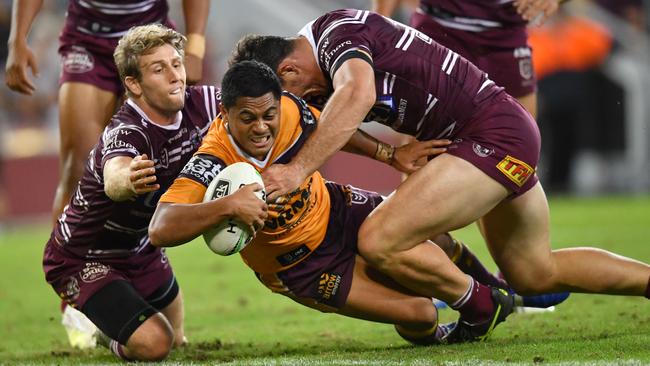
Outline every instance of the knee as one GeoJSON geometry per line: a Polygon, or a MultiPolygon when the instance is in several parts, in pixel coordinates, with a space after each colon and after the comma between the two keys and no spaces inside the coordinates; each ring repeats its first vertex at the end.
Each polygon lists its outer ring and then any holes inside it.
{"type": "Polygon", "coordinates": [[[165,359],[169,354],[175,341],[174,332],[166,321],[152,317],[135,331],[135,332],[129,339],[127,343],[127,348],[132,357],[141,361],[159,361],[165,359]],[[147,324],[151,319],[153,324],[147,324]]]}
{"type": "Polygon", "coordinates": [[[525,273],[520,273],[515,275],[505,276],[509,286],[515,290],[517,294],[524,295],[534,295],[553,292],[556,285],[555,277],[552,272],[531,270],[525,273]]]}
{"type": "Polygon", "coordinates": [[[456,242],[449,233],[445,233],[436,236],[431,240],[442,249],[449,258],[451,258],[454,256],[458,244],[456,242]]]}
{"type": "Polygon", "coordinates": [[[357,248],[360,255],[372,266],[381,270],[392,265],[392,254],[385,242],[385,236],[383,236],[380,228],[367,220],[361,227],[359,231],[357,248]]]}

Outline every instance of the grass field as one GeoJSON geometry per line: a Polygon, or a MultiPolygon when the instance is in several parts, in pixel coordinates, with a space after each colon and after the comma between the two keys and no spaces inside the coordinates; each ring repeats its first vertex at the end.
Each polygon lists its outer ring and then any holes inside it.
{"type": "MultiPolygon", "coordinates": [[[[300,306],[281,296],[272,294],[261,285],[237,257],[225,258],[214,255],[199,240],[188,245],[168,251],[185,296],[186,304],[186,332],[191,342],[189,346],[173,353],[166,364],[311,365],[359,365],[558,364],[576,365],[589,364],[650,364],[650,302],[642,298],[632,298],[575,294],[552,314],[514,314],[496,330],[494,336],[486,343],[422,348],[412,347],[396,335],[391,325],[370,323],[317,312],[300,306]]],[[[0,233],[0,364],[97,364],[118,363],[107,350],[99,349],[88,352],[73,350],[67,345],[58,310],[58,298],[46,283],[40,266],[43,245],[50,232],[43,226],[23,226],[0,233]]],[[[557,198],[551,200],[553,247],[594,245],[650,263],[650,197],[589,199],[557,198]]],[[[487,253],[474,227],[455,233],[458,237],[471,245],[486,260],[487,253]]],[[[453,311],[441,311],[444,320],[455,318],[453,311]]]]}

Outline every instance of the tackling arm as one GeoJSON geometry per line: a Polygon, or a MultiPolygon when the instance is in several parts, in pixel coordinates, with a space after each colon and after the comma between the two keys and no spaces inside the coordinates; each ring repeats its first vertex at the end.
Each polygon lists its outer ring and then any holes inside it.
{"type": "Polygon", "coordinates": [[[446,146],[450,144],[451,140],[440,140],[418,141],[414,139],[408,143],[396,148],[391,145],[378,140],[372,136],[361,130],[357,130],[342,150],[348,152],[372,158],[392,166],[401,172],[409,174],[415,171],[423,165],[428,157],[438,155],[447,151],[446,146]]]}
{"type": "Polygon", "coordinates": [[[320,117],[319,126],[290,164],[295,166],[302,174],[302,180],[323,165],[332,155],[343,147],[355,132],[375,102],[376,96],[374,80],[374,72],[372,66],[362,59],[352,58],[343,63],[334,76],[333,82],[334,92],[322,112],[320,117]]]}
{"type": "Polygon", "coordinates": [[[140,155],[133,158],[126,156],[119,156],[111,158],[105,162],[103,173],[105,194],[112,200],[118,202],[127,200],[137,195],[151,192],[161,188],[156,182],[154,162],[148,159],[146,155],[140,155]]]}

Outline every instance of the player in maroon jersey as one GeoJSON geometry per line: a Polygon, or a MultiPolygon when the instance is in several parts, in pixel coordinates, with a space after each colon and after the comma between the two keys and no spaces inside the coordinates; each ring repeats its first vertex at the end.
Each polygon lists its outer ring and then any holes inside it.
{"type": "MultiPolygon", "coordinates": [[[[83,172],[85,162],[89,152],[121,101],[124,90],[111,56],[119,39],[130,28],[137,25],[155,23],[173,25],[168,16],[169,7],[166,0],[151,0],[95,1],[69,0],[65,24],[60,36],[61,75],[58,100],[60,128],[60,177],[53,206],[52,218],[55,222],[74,190],[83,172]],[[76,106],[85,105],[83,111],[76,106]]],[[[44,0],[14,0],[10,35],[8,43],[9,53],[7,58],[5,80],[8,87],[17,92],[30,95],[35,91],[35,86],[28,76],[29,67],[34,75],[38,75],[37,62],[27,42],[28,33],[44,0]]],[[[186,49],[185,64],[188,70],[188,81],[193,84],[201,79],[205,42],[203,37],[207,20],[209,0],[185,0],[183,4],[188,42],[186,49]]]]}
{"type": "MultiPolygon", "coordinates": [[[[487,73],[496,84],[505,88],[506,92],[517,99],[532,115],[536,116],[537,105],[536,100],[536,80],[532,62],[532,51],[528,44],[526,27],[531,22],[536,25],[541,23],[545,18],[555,13],[561,0],[543,0],[539,1],[523,0],[492,0],[480,1],[462,0],[458,1],[446,0],[421,0],[411,17],[410,26],[431,37],[441,44],[457,52],[487,73]]],[[[373,11],[389,17],[400,4],[401,0],[373,0],[373,11]]]]}
{"type": "MultiPolygon", "coordinates": [[[[111,350],[122,359],[159,360],[167,356],[172,346],[184,343],[183,316],[183,303],[179,288],[168,259],[162,250],[150,245],[147,229],[159,198],[170,185],[199,146],[218,110],[220,91],[212,86],[186,86],[183,62],[183,46],[185,39],[182,35],[161,25],[133,27],[121,40],[115,51],[115,62],[126,87],[128,99],[106,127],[98,143],[90,154],[82,178],[53,231],[45,249],[43,263],[46,279],[64,301],[83,312],[108,339],[111,350]]],[[[249,222],[258,210],[247,210],[242,200],[264,206],[254,194],[252,187],[238,191],[215,210],[228,209],[243,222],[249,222]]],[[[203,170],[194,173],[208,177],[216,175],[214,170],[203,170]]]]}
{"type": "MultiPolygon", "coordinates": [[[[60,35],[61,74],[58,99],[60,128],[60,176],[53,204],[52,219],[54,223],[62,212],[83,173],[88,154],[121,101],[124,90],[113,60],[113,51],[119,39],[132,26],[151,23],[173,24],[168,17],[169,8],[166,0],[83,1],[79,0],[69,0],[64,27],[60,35]],[[77,107],[83,105],[83,109],[77,107]]],[[[17,92],[30,95],[36,90],[28,75],[28,67],[38,76],[37,62],[27,42],[27,37],[32,24],[42,6],[43,0],[14,0],[10,35],[8,43],[9,53],[7,58],[5,79],[8,87],[17,92]]],[[[202,63],[205,42],[203,38],[209,5],[207,0],[191,0],[183,3],[188,42],[184,62],[187,68],[188,80],[192,83],[201,79],[202,63]]],[[[76,324],[85,321],[78,314],[64,305],[63,320],[70,342],[73,346],[84,348],[90,346],[88,336],[76,324]]]]}
{"type": "MultiPolygon", "coordinates": [[[[358,247],[361,255],[372,265],[419,294],[444,300],[461,313],[460,320],[449,338],[451,342],[484,339],[497,323],[505,319],[512,307],[501,292],[484,286],[454,270],[443,271],[435,267],[432,259],[440,255],[412,249],[428,238],[466,225],[480,219],[492,256],[510,284],[522,294],[568,291],[650,296],[650,265],[592,248],[550,249],[548,203],[535,172],[540,150],[540,135],[535,121],[525,109],[484,73],[457,53],[441,45],[419,31],[368,11],[346,9],[327,13],[306,25],[296,38],[248,36],[239,43],[231,62],[253,59],[266,63],[278,72],[285,89],[300,96],[330,95],[321,115],[321,124],[290,163],[270,167],[263,174],[269,200],[296,189],[305,177],[316,169],[345,144],[363,121],[375,121],[422,140],[447,138],[454,141],[445,154],[436,157],[402,183],[393,195],[371,213],[360,229],[358,247]]],[[[390,156],[392,146],[384,148],[390,156]]]]}

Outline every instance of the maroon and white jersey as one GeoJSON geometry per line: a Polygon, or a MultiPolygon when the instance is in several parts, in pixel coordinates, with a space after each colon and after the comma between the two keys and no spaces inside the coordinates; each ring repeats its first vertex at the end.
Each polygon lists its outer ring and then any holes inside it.
{"type": "Polygon", "coordinates": [[[488,103],[498,94],[503,93],[503,89],[494,85],[487,75],[457,53],[439,44],[428,36],[412,28],[372,12],[353,9],[345,9],[327,13],[306,25],[299,34],[309,39],[320,67],[331,79],[343,62],[351,58],[361,58],[374,66],[377,102],[365,120],[379,122],[400,132],[415,136],[421,140],[452,137],[474,115],[479,111],[481,105],[488,103]]]}
{"type": "Polygon", "coordinates": [[[96,37],[109,38],[119,38],[127,32],[131,27],[144,24],[167,22],[169,8],[166,0],[85,0],[69,0],[64,31],[78,32],[96,37]]]}
{"type": "Polygon", "coordinates": [[[467,36],[479,43],[501,47],[510,47],[519,46],[526,43],[526,34],[525,29],[527,22],[517,12],[514,6],[514,0],[420,0],[419,8],[415,9],[417,13],[426,14],[442,26],[468,32],[467,36]]]}
{"type": "Polygon", "coordinates": [[[55,243],[65,251],[75,256],[88,258],[128,257],[145,249],[152,250],[147,233],[149,223],[160,197],[168,188],[199,146],[211,123],[218,113],[220,90],[212,86],[187,87],[184,108],[178,112],[175,123],[168,126],[154,124],[135,103],[128,99],[112,119],[104,131],[98,143],[91,152],[83,175],[74,194],[54,228],[53,235],[55,243]],[[160,186],[159,190],[121,202],[112,201],[104,192],[103,168],[107,160],[119,156],[135,157],[144,154],[155,162],[157,182],[160,186]]]}

